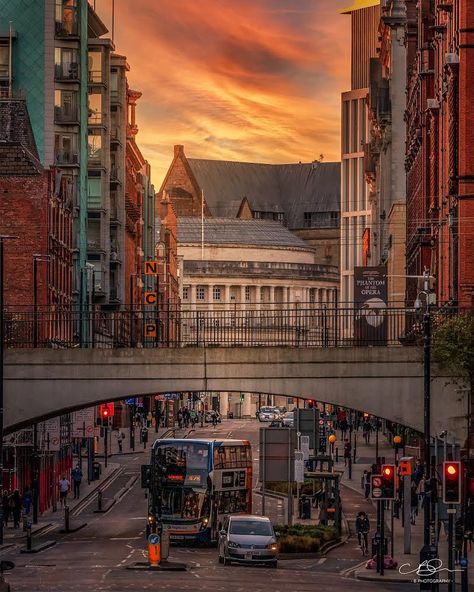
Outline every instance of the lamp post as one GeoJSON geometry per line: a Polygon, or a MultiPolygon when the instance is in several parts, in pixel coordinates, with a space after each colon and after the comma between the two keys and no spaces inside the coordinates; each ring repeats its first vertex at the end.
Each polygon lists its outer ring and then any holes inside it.
{"type": "MultiPolygon", "coordinates": [[[[8,240],[13,240],[19,237],[0,235],[0,484],[3,490],[3,426],[4,404],[4,281],[5,277],[4,270],[4,242],[8,240]]],[[[2,505],[0,503],[0,545],[3,545],[3,531],[4,525],[2,505]]]]}

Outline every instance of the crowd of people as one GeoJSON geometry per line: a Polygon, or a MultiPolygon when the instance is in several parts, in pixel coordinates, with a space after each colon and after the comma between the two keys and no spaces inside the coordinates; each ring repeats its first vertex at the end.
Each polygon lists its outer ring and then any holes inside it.
{"type": "Polygon", "coordinates": [[[13,522],[13,528],[19,528],[22,515],[30,515],[32,508],[32,496],[31,491],[28,487],[22,496],[17,488],[11,493],[6,490],[3,491],[2,500],[3,522],[4,526],[8,527],[11,522],[13,522]]]}

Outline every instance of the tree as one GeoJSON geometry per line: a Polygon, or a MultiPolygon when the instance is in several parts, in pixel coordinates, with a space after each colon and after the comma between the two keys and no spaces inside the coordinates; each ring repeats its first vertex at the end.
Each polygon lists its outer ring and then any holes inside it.
{"type": "Polygon", "coordinates": [[[449,318],[435,319],[433,337],[433,356],[436,362],[454,376],[466,382],[469,388],[468,425],[468,444],[471,448],[471,430],[473,414],[472,403],[472,397],[474,385],[474,316],[470,314],[459,314],[449,318]]]}

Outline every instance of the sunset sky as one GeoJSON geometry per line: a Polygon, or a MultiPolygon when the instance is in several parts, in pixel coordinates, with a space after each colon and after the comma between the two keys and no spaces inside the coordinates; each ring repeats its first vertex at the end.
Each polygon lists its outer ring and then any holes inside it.
{"type": "MultiPolygon", "coordinates": [[[[191,157],[277,163],[315,160],[322,152],[326,161],[339,160],[340,94],[349,87],[350,17],[337,14],[337,10],[350,4],[350,0],[116,0],[116,29],[115,40],[117,52],[126,55],[131,68],[129,76],[131,87],[144,93],[138,104],[139,133],[137,140],[144,155],[152,163],[154,184],[159,186],[171,161],[174,144],[184,144],[187,155],[191,157]]],[[[110,0],[96,0],[96,9],[106,24],[110,24],[110,0]]]]}

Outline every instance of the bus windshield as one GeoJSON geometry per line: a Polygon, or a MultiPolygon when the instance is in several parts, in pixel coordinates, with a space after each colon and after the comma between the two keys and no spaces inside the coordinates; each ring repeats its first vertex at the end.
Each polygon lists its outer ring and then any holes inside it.
{"type": "Polygon", "coordinates": [[[161,490],[161,515],[166,518],[190,519],[204,517],[209,517],[209,496],[206,490],[198,490],[186,487],[166,487],[161,490]]]}

